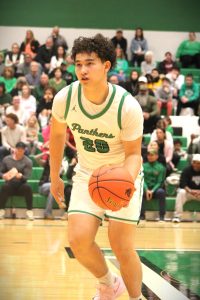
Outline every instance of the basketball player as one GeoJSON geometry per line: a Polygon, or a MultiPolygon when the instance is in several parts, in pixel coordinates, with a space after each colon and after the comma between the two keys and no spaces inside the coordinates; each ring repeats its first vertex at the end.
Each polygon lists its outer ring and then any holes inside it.
{"type": "Polygon", "coordinates": [[[67,124],[70,127],[75,138],[78,155],[78,163],[76,167],[76,173],[73,179],[73,186],[68,214],[68,230],[69,242],[73,252],[78,261],[84,266],[98,279],[99,285],[94,300],[115,300],[127,289],[131,300],[141,299],[141,290],[142,274],[140,260],[134,248],[134,239],[136,231],[136,226],[140,215],[142,183],[141,162],[141,144],[143,129],[143,120],[141,108],[136,100],[121,87],[113,85],[107,82],[107,76],[110,69],[115,65],[115,51],[112,44],[109,40],[99,34],[92,38],[81,37],[75,40],[72,50],[72,57],[75,62],[75,69],[78,80],[60,91],[55,97],[52,112],[53,118],[51,128],[50,144],[51,186],[51,192],[61,207],[64,196],[64,185],[59,176],[59,172],[64,148],[67,124]],[[136,188],[134,195],[130,202],[129,206],[116,212],[105,211],[99,207],[91,200],[88,190],[88,181],[93,170],[103,165],[124,165],[130,173],[136,188]],[[108,233],[110,244],[119,262],[122,278],[111,273],[99,248],[95,242],[95,237],[104,214],[109,218],[108,233]]]}

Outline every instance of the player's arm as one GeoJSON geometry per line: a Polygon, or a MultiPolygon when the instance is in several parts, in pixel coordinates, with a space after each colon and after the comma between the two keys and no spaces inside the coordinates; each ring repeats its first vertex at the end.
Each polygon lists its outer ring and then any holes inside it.
{"type": "Polygon", "coordinates": [[[142,136],[132,141],[123,141],[124,148],[125,152],[125,159],[124,166],[130,173],[132,177],[134,182],[135,182],[137,176],[140,170],[142,162],[141,155],[141,150],[142,136]]]}
{"type": "Polygon", "coordinates": [[[64,149],[66,136],[66,132],[67,124],[65,123],[60,122],[53,117],[52,116],[52,121],[50,135],[50,142],[49,146],[50,154],[50,166],[51,188],[51,192],[59,205],[61,207],[63,206],[62,203],[64,200],[64,184],[62,180],[60,178],[60,169],[63,156],[64,149]]]}

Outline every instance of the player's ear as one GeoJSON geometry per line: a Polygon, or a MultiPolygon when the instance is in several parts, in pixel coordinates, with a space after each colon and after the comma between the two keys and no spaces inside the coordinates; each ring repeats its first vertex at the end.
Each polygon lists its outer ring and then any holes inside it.
{"type": "Polygon", "coordinates": [[[111,67],[111,62],[109,61],[105,61],[104,65],[105,67],[105,71],[108,73],[111,67]]]}

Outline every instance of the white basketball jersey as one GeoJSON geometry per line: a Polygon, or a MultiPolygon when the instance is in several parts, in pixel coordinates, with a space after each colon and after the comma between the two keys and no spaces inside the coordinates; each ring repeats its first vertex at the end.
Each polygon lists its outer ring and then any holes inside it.
{"type": "Polygon", "coordinates": [[[53,116],[59,121],[67,123],[71,130],[74,136],[76,144],[78,156],[78,161],[81,168],[94,169],[106,164],[123,164],[125,157],[122,140],[134,140],[142,135],[142,112],[140,107],[136,100],[125,90],[118,86],[109,84],[109,93],[107,98],[103,105],[96,105],[84,98],[82,87],[78,81],[60,91],[56,96],[54,100],[52,112],[53,116]],[[123,134],[123,123],[125,127],[123,134]],[[135,129],[133,124],[135,124],[135,129]]]}

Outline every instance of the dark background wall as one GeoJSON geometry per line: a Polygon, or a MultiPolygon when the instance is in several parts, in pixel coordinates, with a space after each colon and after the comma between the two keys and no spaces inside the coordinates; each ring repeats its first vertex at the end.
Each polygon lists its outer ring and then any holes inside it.
{"type": "Polygon", "coordinates": [[[24,26],[51,27],[57,24],[61,27],[68,28],[96,28],[109,29],[121,27],[125,29],[132,29],[139,25],[146,30],[177,31],[195,31],[200,32],[200,0],[115,0],[48,0],[0,0],[0,26],[24,26]]]}

